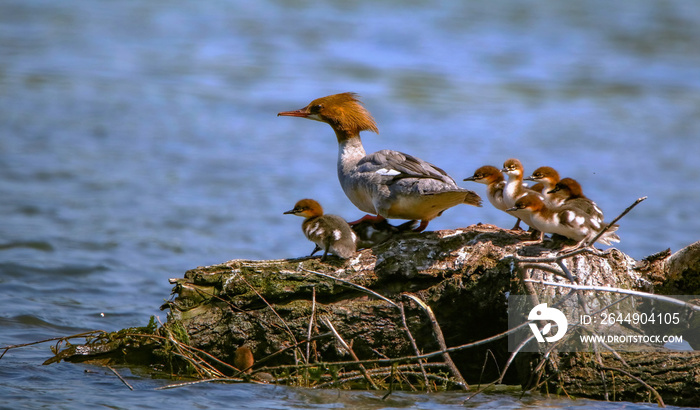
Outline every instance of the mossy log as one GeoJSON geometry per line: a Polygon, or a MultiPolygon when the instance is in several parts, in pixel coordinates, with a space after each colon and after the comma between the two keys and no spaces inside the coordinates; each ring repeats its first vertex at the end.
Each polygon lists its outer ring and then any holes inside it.
{"type": "MultiPolygon", "coordinates": [[[[390,359],[414,357],[424,353],[425,362],[436,362],[442,369],[437,378],[454,387],[495,381],[532,387],[532,373],[544,356],[538,353],[520,354],[515,365],[502,375],[510,356],[506,338],[492,338],[508,330],[507,295],[532,292],[533,286],[523,281],[522,257],[555,256],[564,243],[556,240],[540,245],[527,244],[531,234],[481,224],[459,229],[420,233],[396,232],[389,239],[344,261],[330,256],[324,263],[317,257],[263,261],[239,260],[188,270],[182,279],[172,279],[174,297],[162,307],[169,310],[167,327],[175,324],[185,330],[188,345],[207,353],[224,363],[234,364],[236,348],[247,346],[257,360],[254,370],[306,368],[313,379],[313,363],[329,371],[337,382],[339,371],[358,370],[356,380],[364,380],[366,387],[377,387],[372,378],[394,379],[373,369],[372,363],[387,363],[390,359]],[[491,338],[495,340],[442,354],[445,349],[491,338]],[[434,316],[423,308],[413,300],[422,300],[434,316]],[[366,363],[361,369],[352,362],[366,363]]],[[[694,353],[554,353],[548,356],[540,378],[539,390],[597,399],[643,401],[664,401],[668,404],[700,405],[700,357],[694,353]]],[[[580,284],[649,291],[662,290],[670,294],[698,294],[698,245],[672,255],[667,251],[637,261],[617,250],[578,253],[561,262],[580,284]]],[[[530,278],[538,280],[568,282],[545,267],[527,270],[530,278]]],[[[65,360],[97,359],[105,353],[84,351],[65,360]]],[[[422,379],[416,368],[404,368],[404,372],[418,375],[415,380],[422,379]]],[[[435,385],[435,373],[422,377],[435,385]]],[[[393,373],[401,363],[417,363],[406,359],[394,365],[393,373]]]]}

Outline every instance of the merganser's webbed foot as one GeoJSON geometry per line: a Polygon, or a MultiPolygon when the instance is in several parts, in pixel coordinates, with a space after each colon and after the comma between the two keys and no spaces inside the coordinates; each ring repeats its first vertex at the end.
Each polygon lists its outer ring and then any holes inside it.
{"type": "Polygon", "coordinates": [[[368,214],[355,221],[349,222],[347,223],[351,226],[354,226],[363,222],[367,221],[373,224],[377,224],[382,222],[386,220],[387,219],[379,215],[372,215],[368,214]]]}
{"type": "Polygon", "coordinates": [[[423,220],[421,220],[420,224],[416,229],[415,227],[414,232],[420,232],[424,231],[427,227],[429,223],[429,221],[423,220]]]}
{"type": "Polygon", "coordinates": [[[358,249],[362,249],[371,248],[384,242],[393,236],[405,232],[412,231],[417,225],[418,221],[412,220],[397,226],[392,225],[385,219],[377,222],[371,219],[367,219],[352,226],[352,229],[357,236],[357,245],[358,249]]]}
{"type": "Polygon", "coordinates": [[[521,219],[518,218],[515,224],[511,230],[523,230],[520,226],[521,219]]]}
{"type": "Polygon", "coordinates": [[[313,256],[316,252],[320,251],[322,248],[317,245],[316,245],[314,249],[312,251],[309,256],[313,256]]]}
{"type": "Polygon", "coordinates": [[[396,228],[399,232],[410,231],[415,231],[418,227],[418,221],[416,220],[411,220],[409,221],[404,223],[400,225],[396,226],[396,228]]]}

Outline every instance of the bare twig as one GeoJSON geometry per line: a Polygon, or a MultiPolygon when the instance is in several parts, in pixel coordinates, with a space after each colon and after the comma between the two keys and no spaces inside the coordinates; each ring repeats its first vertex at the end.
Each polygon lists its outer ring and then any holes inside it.
{"type": "Polygon", "coordinates": [[[430,320],[432,327],[440,348],[445,351],[443,357],[454,378],[458,380],[459,383],[464,390],[468,390],[469,386],[464,379],[448,353],[446,352],[447,348],[442,331],[431,308],[417,296],[409,293],[403,293],[403,295],[417,303],[426,313],[430,320]]]}
{"type": "Polygon", "coordinates": [[[629,212],[636,206],[643,201],[648,198],[645,196],[639,198],[631,205],[627,208],[619,215],[613,220],[605,226],[605,228],[600,231],[596,236],[586,243],[586,246],[589,246],[593,244],[607,231],[619,220],[623,217],[629,212]]]}
{"type": "Polygon", "coordinates": [[[543,263],[533,263],[527,262],[529,263],[523,263],[522,266],[523,268],[536,269],[547,272],[553,274],[562,278],[568,279],[566,274],[562,271],[553,266],[547,265],[543,263]]]}
{"type": "Polygon", "coordinates": [[[126,385],[129,389],[133,391],[134,390],[132,386],[111,366],[107,366],[107,368],[111,370],[119,379],[122,383],[126,385]]]}
{"type": "MultiPolygon", "coordinates": [[[[269,307],[274,314],[281,322],[290,336],[294,344],[298,344],[296,338],[286,322],[278,313],[274,308],[249,282],[240,274],[236,272],[236,274],[249,288],[255,292],[258,297],[269,307]]],[[[296,358],[296,350],[295,352],[295,360],[296,358]]]]}
{"type": "MultiPolygon", "coordinates": [[[[351,382],[363,379],[365,377],[361,375],[354,376],[345,378],[335,381],[320,384],[314,387],[318,389],[351,382]]],[[[447,378],[443,377],[433,374],[429,374],[428,377],[429,379],[438,381],[442,383],[448,383],[453,381],[447,378]]],[[[391,376],[391,370],[380,372],[372,372],[372,376],[377,376],[384,377],[391,376]]],[[[402,374],[408,375],[412,375],[417,377],[421,375],[417,372],[411,372],[403,371],[402,374]]],[[[388,395],[383,396],[388,398],[388,395]]]]}
{"type": "MultiPolygon", "coordinates": [[[[256,361],[256,366],[279,355],[290,349],[295,349],[300,346],[306,343],[334,335],[332,332],[327,332],[325,333],[316,335],[309,339],[298,342],[296,344],[288,346],[263,358],[256,361]]],[[[317,365],[307,363],[304,367],[312,367],[317,365]]],[[[290,365],[287,367],[294,367],[303,368],[298,365],[290,365]]],[[[266,369],[268,368],[261,368],[258,370],[266,369]]]]}
{"type": "MultiPolygon", "coordinates": [[[[311,316],[309,320],[307,335],[307,340],[310,340],[311,338],[312,331],[315,318],[316,296],[316,290],[315,285],[312,289],[312,301],[311,316]]],[[[306,343],[306,361],[307,365],[311,361],[310,356],[310,343],[306,343]]]]}
{"type": "MultiPolygon", "coordinates": [[[[354,361],[334,362],[333,365],[337,366],[341,366],[357,364],[377,364],[379,365],[395,363],[403,363],[416,362],[417,360],[428,359],[450,353],[463,350],[490,343],[503,338],[526,327],[529,322],[525,322],[517,326],[506,331],[487,338],[442,350],[435,351],[417,356],[408,356],[390,359],[378,359],[354,361]]],[[[318,366],[318,364],[312,364],[308,365],[284,365],[269,367],[259,368],[258,371],[268,371],[284,369],[298,369],[318,366]]]]}
{"type": "Polygon", "coordinates": [[[565,274],[568,280],[573,283],[576,282],[573,275],[563,262],[563,258],[562,260],[561,258],[556,261],[557,264],[562,270],[565,274]]]}
{"type": "Polygon", "coordinates": [[[373,380],[367,372],[366,368],[360,363],[358,358],[351,347],[347,344],[336,330],[333,325],[329,318],[323,318],[322,321],[331,331],[334,335],[342,347],[348,352],[358,365],[363,375],[374,390],[379,390],[378,386],[377,386],[373,380]]]}
{"type": "Polygon", "coordinates": [[[317,275],[337,281],[363,291],[364,292],[384,301],[397,308],[400,308],[395,302],[376,292],[370,289],[347,280],[339,278],[319,272],[310,270],[300,267],[301,270],[310,273],[317,275]]]}
{"type": "MultiPolygon", "coordinates": [[[[403,325],[407,335],[416,355],[419,356],[420,354],[417,344],[408,326],[405,314],[404,304],[399,302],[399,307],[401,315],[403,325]]],[[[431,390],[427,374],[424,367],[424,360],[417,360],[424,378],[424,382],[427,390],[429,393],[431,390]]]]}
{"type": "Polygon", "coordinates": [[[618,372],[623,374],[627,376],[640,383],[652,393],[653,393],[656,399],[659,406],[665,408],[665,404],[661,396],[658,391],[638,377],[624,370],[617,368],[605,366],[599,364],[598,367],[602,370],[607,370],[613,372],[618,372]]]}
{"type": "Polygon", "coordinates": [[[0,347],[4,351],[0,355],[0,360],[4,356],[7,351],[14,349],[33,345],[50,342],[57,341],[57,344],[71,339],[78,338],[86,338],[90,336],[102,334],[106,334],[106,332],[101,330],[95,330],[81,333],[75,335],[60,337],[55,337],[33,342],[26,343],[13,345],[9,345],[0,347]]]}
{"type": "MultiPolygon", "coordinates": [[[[207,378],[209,379],[204,379],[186,382],[171,384],[166,385],[154,388],[154,390],[162,390],[183,387],[189,386],[197,384],[215,382],[247,382],[246,380],[238,378],[207,378]]],[[[250,382],[260,383],[254,380],[250,380],[250,382]]]]}
{"type": "Polygon", "coordinates": [[[598,291],[638,296],[670,303],[687,307],[695,311],[700,311],[700,306],[677,299],[662,295],[647,293],[648,292],[636,291],[627,289],[599,286],[580,285],[541,281],[539,280],[527,279],[526,282],[539,283],[537,284],[568,288],[584,291],[598,291]]]}

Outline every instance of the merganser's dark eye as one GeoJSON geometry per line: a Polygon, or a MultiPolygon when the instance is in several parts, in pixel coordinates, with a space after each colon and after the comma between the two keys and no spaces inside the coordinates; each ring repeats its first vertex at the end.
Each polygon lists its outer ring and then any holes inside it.
{"type": "Polygon", "coordinates": [[[309,109],[312,114],[315,114],[319,112],[322,107],[322,105],[321,104],[318,104],[311,106],[310,109],[309,109]]]}

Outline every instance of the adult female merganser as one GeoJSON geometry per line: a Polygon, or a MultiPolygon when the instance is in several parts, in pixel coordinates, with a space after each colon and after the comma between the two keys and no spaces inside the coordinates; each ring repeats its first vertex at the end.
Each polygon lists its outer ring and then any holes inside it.
{"type": "MultiPolygon", "coordinates": [[[[515,205],[509,211],[529,212],[534,228],[544,233],[558,234],[574,240],[578,242],[574,248],[584,245],[593,245],[587,243],[601,231],[604,227],[593,217],[575,203],[566,204],[554,209],[547,206],[542,198],[534,195],[526,195],[516,201],[515,205]]],[[[619,242],[619,237],[609,229],[596,241],[610,246],[612,242],[619,242]]]]}
{"type": "Polygon", "coordinates": [[[302,199],[295,204],[294,208],[283,213],[300,216],[305,218],[302,224],[302,230],[307,238],[317,245],[310,255],[312,255],[319,250],[324,251],[321,261],[325,260],[326,256],[329,252],[341,258],[346,259],[354,255],[356,251],[356,236],[346,221],[340,216],[328,214],[324,214],[321,205],[316,201],[312,199],[302,199]]]}
{"type": "Polygon", "coordinates": [[[540,191],[543,195],[546,203],[550,206],[556,206],[561,205],[561,201],[554,195],[549,193],[560,179],[559,173],[551,167],[547,166],[543,166],[536,169],[531,176],[523,178],[525,180],[534,181],[539,184],[535,185],[531,189],[540,191]],[[538,189],[541,185],[542,189],[538,189]]]}
{"type": "Polygon", "coordinates": [[[288,116],[305,118],[327,123],[332,127],[335,132],[339,146],[338,164],[337,168],[340,184],[350,201],[361,210],[369,214],[359,220],[381,220],[385,218],[420,220],[420,225],[414,230],[421,231],[425,229],[430,221],[441,214],[447,209],[462,203],[481,206],[481,198],[472,191],[460,188],[446,172],[436,166],[415,157],[392,150],[383,150],[367,155],[360,139],[360,132],[366,130],[378,133],[378,129],[373,118],[360,102],[355,93],[343,93],[315,99],[304,108],[294,111],[280,112],[277,116],[288,116]]]}
{"type": "MultiPolygon", "coordinates": [[[[531,195],[543,198],[542,194],[529,188],[523,183],[524,169],[521,163],[518,159],[512,158],[505,161],[502,170],[508,177],[504,190],[503,198],[508,212],[525,222],[530,227],[536,229],[531,222],[530,217],[532,213],[520,210],[512,210],[517,200],[527,195],[531,195]]],[[[512,229],[519,229],[519,222],[518,220],[512,229]]]]}

